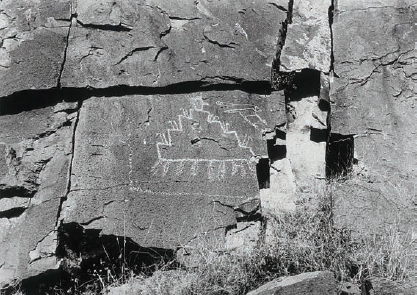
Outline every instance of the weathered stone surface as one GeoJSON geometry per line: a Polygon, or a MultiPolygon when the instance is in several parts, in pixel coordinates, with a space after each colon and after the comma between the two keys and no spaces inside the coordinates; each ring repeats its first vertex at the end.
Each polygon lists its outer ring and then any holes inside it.
{"type": "Polygon", "coordinates": [[[337,294],[336,289],[336,284],[333,273],[328,271],[321,271],[316,272],[305,273],[289,277],[279,278],[270,282],[251,292],[247,293],[247,295],[263,295],[306,294],[329,295],[333,295],[337,294]]]}
{"type": "Polygon", "coordinates": [[[236,222],[233,208],[250,198],[259,197],[256,169],[257,158],[267,157],[266,142],[262,137],[264,132],[270,131],[284,114],[283,107],[283,96],[279,94],[265,95],[250,94],[240,91],[223,92],[219,91],[173,95],[128,96],[121,98],[94,98],[84,101],[76,134],[70,193],[64,205],[63,223],[77,222],[88,228],[102,229],[104,234],[127,235],[143,246],[170,248],[183,244],[199,233],[231,225],[236,222]]]}
{"type": "Polygon", "coordinates": [[[373,295],[390,295],[395,294],[408,295],[412,295],[417,293],[417,286],[402,282],[403,283],[397,282],[393,282],[393,281],[382,278],[373,278],[372,281],[372,289],[370,290],[370,294],[373,295]]]}
{"type": "Polygon", "coordinates": [[[234,229],[228,231],[226,235],[226,249],[235,251],[242,254],[247,254],[254,250],[258,246],[260,242],[262,226],[260,221],[254,222],[241,222],[237,223],[237,227],[234,229]]]}
{"type": "Polygon", "coordinates": [[[338,1],[337,4],[336,10],[342,12],[346,11],[365,10],[371,10],[375,8],[406,8],[416,4],[411,0],[400,1],[382,0],[346,0],[344,1],[338,1]]]}
{"type": "Polygon", "coordinates": [[[59,82],[60,74],[64,59],[71,14],[71,0],[61,0],[53,2],[47,0],[35,1],[22,1],[4,0],[0,4],[0,96],[5,96],[17,91],[32,89],[43,89],[57,87],[59,82]]]}
{"type": "Polygon", "coordinates": [[[329,9],[332,4],[332,0],[295,0],[293,5],[292,18],[292,22],[289,24],[284,46],[282,49],[280,59],[280,71],[286,72],[297,71],[308,68],[313,69],[327,73],[330,71],[332,44],[329,16],[329,9]]]}
{"type": "Polygon", "coordinates": [[[397,222],[405,232],[416,229],[415,205],[413,199],[417,174],[417,151],[416,144],[417,114],[415,107],[417,94],[416,73],[417,50],[415,45],[417,11],[414,1],[375,1],[371,3],[359,1],[338,1],[333,25],[334,47],[334,70],[336,75],[331,84],[331,100],[332,106],[331,121],[332,133],[352,136],[354,145],[353,168],[356,179],[346,183],[337,189],[337,212],[339,224],[348,224],[361,231],[373,232],[377,229],[397,222]]]}
{"type": "Polygon", "coordinates": [[[287,14],[278,7],[287,5],[286,1],[278,0],[265,2],[244,0],[231,2],[193,1],[181,1],[181,5],[175,2],[163,1],[151,1],[141,2],[125,0],[126,1],[78,1],[76,9],[77,13],[77,21],[71,28],[67,58],[62,79],[62,85],[68,87],[106,87],[118,85],[143,86],[160,86],[191,81],[230,83],[237,83],[241,81],[269,81],[272,63],[275,55],[280,26],[287,14]]]}
{"type": "MultiPolygon", "coordinates": [[[[417,212],[413,209],[413,194],[411,190],[408,190],[407,186],[400,182],[396,183],[395,180],[401,181],[400,178],[395,179],[384,177],[378,174],[379,181],[369,183],[366,179],[352,179],[340,184],[335,188],[333,193],[335,206],[335,223],[339,226],[345,226],[349,228],[354,229],[358,232],[373,234],[378,232],[381,233],[388,228],[396,228],[404,233],[412,232],[416,228],[417,212]]],[[[412,186],[414,182],[408,184],[412,186]]]]}
{"type": "Polygon", "coordinates": [[[327,121],[326,123],[327,112],[320,110],[319,106],[319,98],[315,96],[304,98],[298,101],[291,101],[286,105],[290,112],[290,119],[287,126],[286,142],[287,150],[287,157],[290,161],[292,170],[294,174],[298,189],[306,191],[314,187],[314,182],[318,179],[325,180],[325,170],[326,164],[325,159],[327,135],[327,121]]]}
{"type": "Polygon", "coordinates": [[[262,214],[266,216],[278,216],[282,212],[295,210],[295,203],[297,198],[296,193],[297,188],[295,178],[291,168],[291,164],[288,159],[282,159],[271,164],[270,175],[270,188],[260,189],[260,194],[262,214]]]}
{"type": "MultiPolygon", "coordinates": [[[[0,122],[2,133],[0,134],[1,154],[0,195],[0,281],[1,287],[14,281],[37,275],[47,270],[57,268],[58,264],[55,253],[57,243],[56,234],[57,217],[59,213],[61,198],[65,197],[68,187],[68,173],[72,144],[72,130],[71,125],[74,119],[74,113],[69,112],[54,111],[51,106],[37,110],[24,112],[13,115],[0,116],[0,122]]],[[[55,109],[59,110],[61,106],[57,105],[55,109]]]]}

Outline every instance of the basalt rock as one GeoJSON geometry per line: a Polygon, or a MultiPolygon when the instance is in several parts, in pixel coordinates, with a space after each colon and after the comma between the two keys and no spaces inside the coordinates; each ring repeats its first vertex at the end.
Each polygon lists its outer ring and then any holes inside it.
{"type": "Polygon", "coordinates": [[[142,246],[153,246],[163,248],[173,248],[190,240],[197,234],[217,228],[226,228],[236,223],[234,208],[250,199],[259,197],[256,165],[259,158],[268,156],[262,133],[272,130],[280,116],[283,97],[278,94],[266,95],[250,95],[241,91],[225,91],[213,93],[206,92],[178,95],[162,95],[111,97],[105,99],[91,98],[83,103],[76,133],[70,192],[63,206],[62,223],[77,222],[88,228],[99,228],[106,234],[126,235],[132,237],[142,246]]]}
{"type": "MultiPolygon", "coordinates": [[[[90,277],[99,263],[103,267],[126,258],[135,271],[142,265],[154,265],[152,253],[159,253],[166,261],[177,255],[177,261],[192,264],[191,249],[205,239],[214,241],[228,251],[244,251],[272,241],[272,220],[283,211],[294,211],[298,202],[313,199],[326,183],[325,179],[342,178],[344,182],[336,183],[333,194],[335,225],[370,234],[388,225],[399,225],[402,232],[415,231],[416,209],[415,185],[417,174],[416,121],[416,6],[413,1],[363,0],[314,1],[282,0],[196,1],[124,0],[108,1],[58,0],[20,1],[4,0],[0,2],[0,287],[22,281],[23,286],[40,285],[41,277],[72,278],[90,277]]],[[[329,273],[302,274],[307,280],[283,279],[292,286],[310,287],[310,279],[329,282],[319,293],[335,291],[329,273]]]]}
{"type": "Polygon", "coordinates": [[[55,256],[57,241],[56,225],[62,199],[67,194],[69,170],[72,148],[72,126],[76,116],[76,104],[65,108],[62,103],[58,105],[20,113],[15,115],[6,115],[0,116],[0,124],[5,127],[0,134],[2,171],[0,177],[0,280],[2,285],[38,274],[50,269],[57,269],[59,264],[55,256]]]}
{"type": "Polygon", "coordinates": [[[238,83],[242,81],[269,81],[273,58],[277,49],[277,40],[281,23],[286,19],[286,13],[279,8],[288,4],[281,0],[267,1],[236,1],[230,2],[182,0],[180,7],[176,2],[150,0],[141,2],[127,0],[123,1],[76,1],[77,21],[73,23],[69,37],[67,57],[62,78],[62,87],[88,87],[102,88],[116,85],[145,86],[152,87],[190,81],[201,81],[207,83],[238,83]]]}
{"type": "Polygon", "coordinates": [[[337,1],[333,26],[334,46],[334,77],[331,84],[331,124],[330,149],[339,153],[339,167],[355,174],[361,179],[360,183],[346,183],[347,188],[339,190],[340,194],[337,203],[338,216],[345,216],[341,220],[362,229],[366,228],[370,231],[398,219],[406,231],[415,228],[415,205],[413,205],[413,192],[417,175],[415,135],[417,116],[415,109],[416,93],[416,25],[417,10],[411,1],[393,2],[385,1],[375,1],[371,3],[360,1],[337,1]],[[349,198],[343,197],[341,191],[348,192],[349,198]]]}
{"type": "Polygon", "coordinates": [[[59,83],[61,72],[64,62],[71,15],[71,0],[50,1],[46,0],[36,1],[17,1],[7,0],[0,3],[0,77],[1,83],[0,96],[6,96],[18,91],[30,89],[44,89],[57,87],[59,83]]]}

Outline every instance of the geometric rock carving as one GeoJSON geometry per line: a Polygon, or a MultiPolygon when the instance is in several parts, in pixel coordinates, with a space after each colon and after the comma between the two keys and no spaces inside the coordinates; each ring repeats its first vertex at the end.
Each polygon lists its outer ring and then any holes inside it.
{"type": "MultiPolygon", "coordinates": [[[[190,110],[180,109],[181,113],[177,116],[177,120],[169,120],[167,131],[156,134],[157,138],[156,146],[158,158],[151,170],[152,175],[159,178],[184,178],[189,179],[197,177],[202,177],[210,182],[221,181],[237,177],[242,178],[255,174],[256,166],[255,154],[249,144],[254,140],[249,135],[240,136],[237,131],[232,130],[229,123],[220,121],[219,117],[203,109],[210,104],[202,100],[202,95],[190,98],[191,106],[190,110]]],[[[247,118],[254,115],[261,123],[267,123],[256,113],[261,112],[259,107],[248,104],[234,104],[217,101],[216,105],[235,107],[224,111],[225,114],[236,112],[240,114],[245,121],[253,127],[258,127],[247,118]],[[243,114],[249,110],[253,110],[253,114],[243,114]]],[[[130,188],[134,191],[142,191],[141,187],[136,185],[130,177],[130,188]]],[[[164,194],[187,195],[187,192],[171,192],[164,194]]],[[[147,193],[164,193],[149,188],[147,193]]],[[[132,159],[128,161],[132,166],[132,159]]]]}
{"type": "Polygon", "coordinates": [[[238,90],[225,91],[205,91],[197,93],[146,95],[127,95],[123,97],[93,97],[83,101],[75,134],[74,155],[71,173],[71,188],[60,215],[63,223],[77,222],[87,229],[100,229],[103,234],[121,235],[128,236],[144,247],[174,248],[189,241],[198,234],[234,225],[237,220],[233,208],[252,198],[259,196],[259,190],[256,165],[258,159],[269,154],[263,132],[273,132],[274,126],[281,126],[285,120],[284,97],[282,93],[263,94],[249,93],[238,90]]]}

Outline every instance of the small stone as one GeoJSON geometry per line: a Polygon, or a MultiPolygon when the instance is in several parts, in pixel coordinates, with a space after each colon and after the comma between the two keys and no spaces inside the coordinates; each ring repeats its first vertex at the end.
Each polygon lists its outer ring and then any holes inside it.
{"type": "Polygon", "coordinates": [[[247,295],[279,295],[292,294],[315,295],[336,295],[336,282],[333,273],[329,271],[318,271],[316,272],[305,273],[289,277],[279,278],[272,281],[251,292],[247,293],[247,295]]]}

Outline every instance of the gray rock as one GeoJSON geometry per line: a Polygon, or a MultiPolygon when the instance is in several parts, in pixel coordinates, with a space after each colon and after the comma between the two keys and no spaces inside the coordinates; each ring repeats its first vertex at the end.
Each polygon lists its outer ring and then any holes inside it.
{"type": "Polygon", "coordinates": [[[278,93],[270,95],[258,95],[237,91],[219,91],[188,94],[111,97],[105,99],[91,98],[83,103],[75,138],[75,146],[70,195],[64,204],[63,223],[77,222],[87,228],[103,229],[103,233],[132,237],[141,246],[172,248],[187,242],[200,233],[218,228],[225,228],[236,223],[234,208],[251,198],[259,198],[256,164],[259,157],[267,157],[267,146],[262,134],[272,129],[284,116],[282,95],[278,93]]]}
{"type": "Polygon", "coordinates": [[[66,48],[67,37],[69,30],[71,11],[71,0],[61,0],[53,2],[47,0],[37,1],[18,1],[7,0],[0,2],[0,96],[6,96],[18,91],[33,89],[42,89],[53,88],[58,86],[66,48]]]}
{"type": "Polygon", "coordinates": [[[211,83],[238,83],[242,81],[269,81],[272,62],[277,49],[276,44],[281,22],[285,19],[286,13],[277,7],[286,5],[286,1],[239,1],[221,3],[209,1],[182,1],[180,10],[178,4],[165,1],[149,1],[142,3],[127,1],[78,1],[76,9],[77,13],[77,23],[72,24],[66,61],[61,84],[67,87],[90,87],[100,88],[118,85],[143,86],[164,86],[181,82],[196,81],[211,83]]]}
{"type": "Polygon", "coordinates": [[[347,282],[343,282],[339,284],[340,294],[343,295],[360,295],[362,294],[361,289],[357,285],[347,282]]]}
{"type": "Polygon", "coordinates": [[[57,243],[56,232],[57,218],[60,209],[61,199],[65,197],[68,187],[68,176],[72,144],[72,128],[73,116],[64,112],[53,112],[53,106],[41,109],[12,115],[0,116],[0,126],[7,126],[7,131],[1,133],[0,139],[2,143],[1,156],[0,195],[0,287],[59,267],[59,263],[55,255],[57,243]]]}
{"type": "Polygon", "coordinates": [[[329,295],[333,295],[337,294],[336,289],[336,283],[332,272],[326,271],[305,273],[289,277],[279,278],[270,282],[251,292],[247,293],[247,295],[264,295],[297,294],[306,294],[329,295]]]}
{"type": "Polygon", "coordinates": [[[417,149],[415,142],[417,123],[417,113],[415,109],[416,85],[416,23],[417,11],[413,1],[390,2],[386,1],[337,1],[333,26],[334,64],[335,78],[332,79],[330,96],[332,105],[331,120],[332,133],[351,136],[351,144],[355,147],[349,155],[342,155],[344,161],[352,163],[352,171],[357,179],[346,183],[337,188],[338,200],[336,206],[339,224],[348,224],[359,231],[374,232],[379,228],[392,225],[397,217],[403,231],[415,230],[415,215],[415,206],[411,203],[417,174],[417,149]]]}
{"type": "Polygon", "coordinates": [[[282,49],[280,59],[280,71],[288,72],[297,71],[308,68],[327,73],[330,71],[332,44],[329,17],[329,9],[331,5],[331,0],[325,0],[315,1],[296,0],[293,5],[292,22],[289,24],[284,46],[282,49]]]}
{"type": "Polygon", "coordinates": [[[235,251],[236,253],[248,255],[258,247],[260,242],[262,226],[260,221],[252,222],[241,222],[237,223],[237,227],[228,231],[226,235],[226,249],[235,251]]]}

